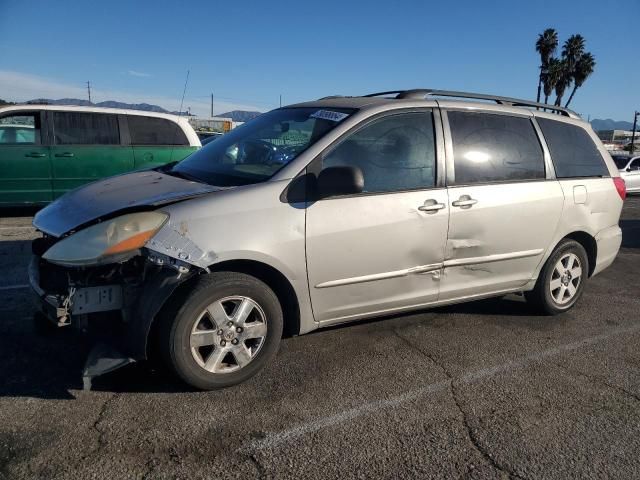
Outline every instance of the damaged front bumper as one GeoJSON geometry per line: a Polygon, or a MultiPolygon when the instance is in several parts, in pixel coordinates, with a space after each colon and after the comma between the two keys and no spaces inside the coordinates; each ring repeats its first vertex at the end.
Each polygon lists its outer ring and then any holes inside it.
{"type": "Polygon", "coordinates": [[[42,259],[40,249],[34,244],[34,253],[28,269],[30,285],[36,295],[41,312],[58,327],[76,328],[88,334],[96,342],[83,369],[83,383],[85,389],[90,388],[92,378],[114,370],[137,360],[146,359],[148,338],[154,318],[178,286],[199,272],[198,268],[154,252],[143,250],[137,255],[121,263],[96,267],[60,267],[42,259]]]}
{"type": "Polygon", "coordinates": [[[40,285],[40,258],[33,256],[28,269],[30,286],[39,299],[42,313],[57,326],[71,326],[71,315],[86,315],[86,314],[119,310],[123,308],[123,293],[121,285],[105,285],[77,288],[70,285],[66,293],[47,293],[40,285]]]}

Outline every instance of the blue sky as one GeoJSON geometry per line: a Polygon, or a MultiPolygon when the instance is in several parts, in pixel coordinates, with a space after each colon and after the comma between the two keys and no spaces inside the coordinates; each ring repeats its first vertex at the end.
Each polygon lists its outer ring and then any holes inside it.
{"type": "Polygon", "coordinates": [[[640,0],[525,1],[389,2],[332,1],[313,2],[201,1],[46,1],[0,0],[0,98],[22,101],[36,97],[86,97],[86,80],[92,80],[94,101],[114,100],[156,103],[173,111],[178,109],[187,70],[191,72],[184,106],[201,115],[209,114],[209,96],[213,91],[216,114],[231,108],[277,108],[280,94],[285,104],[332,94],[354,95],[388,89],[426,87],[475,91],[527,98],[535,98],[539,59],[533,47],[538,33],[550,26],[558,30],[562,41],[571,34],[580,33],[587,38],[587,49],[596,56],[597,70],[577,94],[571,106],[586,117],[631,120],[634,109],[640,109],[640,60],[638,56],[640,0]]]}

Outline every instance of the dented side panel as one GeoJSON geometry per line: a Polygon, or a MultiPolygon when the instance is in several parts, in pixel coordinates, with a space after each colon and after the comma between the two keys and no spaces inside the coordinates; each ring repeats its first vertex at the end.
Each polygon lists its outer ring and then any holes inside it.
{"type": "Polygon", "coordinates": [[[559,183],[553,180],[531,182],[453,187],[449,187],[449,197],[452,202],[466,195],[478,202],[467,208],[452,207],[444,265],[444,274],[441,280],[440,300],[518,288],[526,284],[552,244],[563,211],[564,195],[559,183]]]}

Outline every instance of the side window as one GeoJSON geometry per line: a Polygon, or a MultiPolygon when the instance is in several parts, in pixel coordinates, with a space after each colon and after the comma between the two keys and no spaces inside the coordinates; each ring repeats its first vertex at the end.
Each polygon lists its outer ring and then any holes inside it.
{"type": "Polygon", "coordinates": [[[389,192],[428,188],[435,186],[435,170],[436,162],[433,117],[431,113],[419,112],[392,115],[377,120],[350,135],[323,158],[323,168],[334,166],[357,166],[362,170],[364,181],[364,193],[389,192]]]}
{"type": "Polygon", "coordinates": [[[455,184],[468,184],[488,182],[539,179],[545,178],[544,157],[541,145],[531,121],[527,118],[513,116],[472,112],[451,111],[447,112],[452,138],[454,162],[455,184]]]}
{"type": "Polygon", "coordinates": [[[640,158],[636,159],[630,164],[631,171],[640,171],[640,158]]]}
{"type": "Polygon", "coordinates": [[[133,115],[127,116],[132,145],[189,145],[187,138],[181,127],[174,122],[166,119],[133,115]]]}
{"type": "Polygon", "coordinates": [[[37,112],[20,112],[6,115],[0,118],[0,144],[9,145],[41,145],[41,133],[40,114],[37,112]]]}
{"type": "Polygon", "coordinates": [[[544,118],[536,118],[547,143],[555,169],[557,178],[588,177],[609,176],[608,170],[601,155],[590,136],[583,128],[566,123],[544,118]]]}
{"type": "Polygon", "coordinates": [[[55,145],[120,145],[118,124],[116,115],[85,112],[53,112],[54,134],[55,145]]]}

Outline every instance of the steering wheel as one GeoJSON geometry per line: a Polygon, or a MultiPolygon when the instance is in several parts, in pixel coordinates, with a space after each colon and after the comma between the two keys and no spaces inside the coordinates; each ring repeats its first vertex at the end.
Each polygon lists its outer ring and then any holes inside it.
{"type": "MultiPolygon", "coordinates": [[[[247,139],[238,144],[238,158],[241,159],[241,163],[256,163],[270,165],[275,154],[278,151],[276,146],[264,140],[258,139],[247,139]],[[254,151],[259,151],[261,157],[259,161],[255,161],[247,162],[247,152],[252,150],[252,146],[254,151]]],[[[251,155],[254,156],[255,152],[251,155]]]]}

